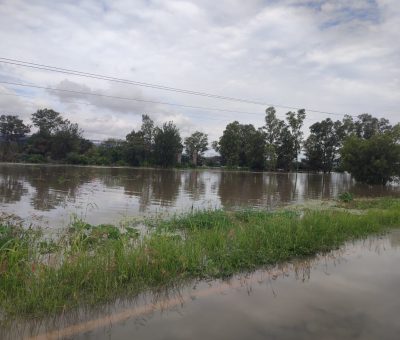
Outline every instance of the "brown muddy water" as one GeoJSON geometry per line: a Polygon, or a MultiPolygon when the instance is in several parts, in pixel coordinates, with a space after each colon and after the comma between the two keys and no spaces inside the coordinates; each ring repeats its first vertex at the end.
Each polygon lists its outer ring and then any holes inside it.
{"type": "Polygon", "coordinates": [[[157,294],[143,295],[132,301],[121,301],[95,309],[82,310],[43,320],[13,322],[0,328],[0,339],[193,339],[399,339],[400,327],[400,231],[395,231],[386,235],[349,243],[338,250],[312,258],[300,260],[236,276],[227,281],[193,282],[184,286],[167,289],[157,294]]]}
{"type": "Polygon", "coordinates": [[[335,199],[340,192],[348,191],[360,196],[373,196],[396,195],[400,193],[400,186],[370,186],[356,183],[348,174],[266,173],[238,172],[214,170],[166,170],[123,168],[4,164],[0,164],[0,213],[14,214],[33,223],[55,227],[64,226],[70,222],[71,216],[76,215],[92,224],[115,223],[126,218],[159,214],[181,213],[196,209],[204,209],[248,207],[271,209],[284,204],[300,203],[310,199],[335,199]]]}

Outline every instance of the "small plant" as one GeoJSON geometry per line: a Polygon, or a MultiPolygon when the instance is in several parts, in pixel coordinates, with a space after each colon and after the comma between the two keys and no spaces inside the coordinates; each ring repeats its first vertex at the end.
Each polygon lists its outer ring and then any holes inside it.
{"type": "Polygon", "coordinates": [[[348,192],[345,192],[340,194],[339,195],[338,197],[339,201],[346,203],[352,202],[354,198],[352,194],[348,192]]]}

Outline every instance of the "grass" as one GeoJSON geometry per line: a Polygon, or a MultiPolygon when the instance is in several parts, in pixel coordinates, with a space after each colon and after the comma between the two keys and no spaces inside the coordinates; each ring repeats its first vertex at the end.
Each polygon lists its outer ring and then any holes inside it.
{"type": "Polygon", "coordinates": [[[348,203],[340,203],[342,207],[363,209],[364,214],[353,214],[349,211],[328,209],[323,211],[307,210],[300,212],[283,211],[273,212],[254,210],[231,212],[221,211],[200,211],[166,220],[149,220],[150,230],[145,236],[139,236],[135,229],[108,225],[92,226],[82,221],[75,221],[68,230],[56,241],[48,240],[38,231],[23,228],[14,222],[3,222],[0,226],[0,308],[3,318],[13,316],[37,316],[59,312],[86,304],[94,304],[122,296],[132,296],[144,291],[189,280],[226,277],[238,272],[252,270],[261,266],[328,251],[338,247],[346,241],[386,231],[390,228],[400,227],[400,199],[375,199],[366,201],[354,200],[348,203]]]}

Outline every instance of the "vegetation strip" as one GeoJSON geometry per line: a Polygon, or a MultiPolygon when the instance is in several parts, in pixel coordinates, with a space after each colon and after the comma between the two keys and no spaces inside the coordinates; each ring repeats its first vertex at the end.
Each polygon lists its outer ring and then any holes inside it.
{"type": "Polygon", "coordinates": [[[85,304],[93,304],[106,301],[119,296],[133,296],[143,291],[195,279],[227,277],[237,272],[251,270],[261,266],[289,260],[296,257],[309,256],[336,248],[348,240],[365,237],[373,233],[381,233],[391,228],[400,226],[400,199],[358,200],[338,204],[341,209],[331,208],[324,210],[281,211],[271,212],[254,210],[231,212],[221,211],[200,211],[166,220],[148,220],[149,231],[141,238],[133,228],[121,228],[109,225],[92,226],[81,221],[75,221],[68,230],[56,241],[48,241],[37,231],[24,229],[10,221],[4,221],[0,228],[0,307],[3,318],[15,315],[36,316],[58,312],[85,304]],[[357,208],[357,215],[352,211],[357,208]]]}

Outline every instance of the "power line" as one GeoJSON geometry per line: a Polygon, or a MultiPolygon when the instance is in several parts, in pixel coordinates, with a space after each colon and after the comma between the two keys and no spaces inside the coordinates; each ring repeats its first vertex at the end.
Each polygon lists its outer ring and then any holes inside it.
{"type": "MultiPolygon", "coordinates": [[[[77,101],[64,100],[61,102],[90,106],[96,106],[96,104],[90,103],[81,102],[77,101]]],[[[0,92],[0,96],[11,96],[29,98],[33,99],[33,97],[31,96],[16,94],[0,92]]],[[[33,106],[38,106],[39,104],[32,101],[26,100],[25,101],[26,103],[33,106]]],[[[210,119],[218,121],[223,121],[223,119],[220,119],[216,117],[209,117],[206,112],[207,118],[208,119],[210,119]]],[[[186,113],[190,116],[198,116],[203,117],[204,115],[205,114],[190,113],[186,113]]],[[[2,110],[15,114],[14,112],[10,112],[6,109],[4,108],[0,108],[2,110]]],[[[223,115],[223,117],[228,118],[232,117],[229,115],[223,115]]]]}
{"type": "MultiPolygon", "coordinates": [[[[34,99],[34,97],[26,95],[11,93],[0,92],[0,96],[12,96],[17,97],[34,99]]],[[[65,100],[63,98],[62,102],[65,103],[77,104],[81,105],[92,106],[97,106],[96,104],[84,102],[77,101],[65,100]]],[[[26,103],[33,106],[37,106],[40,104],[32,101],[26,100],[25,100],[26,103]]],[[[315,117],[306,117],[305,120],[308,121],[318,121],[319,119],[315,117]]],[[[215,117],[210,116],[206,113],[208,119],[219,121],[223,121],[223,119],[219,119],[215,117]]],[[[198,116],[203,117],[204,115],[205,114],[187,113],[190,116],[198,116]]],[[[0,108],[0,110],[3,110],[8,112],[14,114],[18,115],[20,113],[8,111],[8,109],[4,108],[0,108]]],[[[237,112],[253,114],[252,112],[233,111],[237,112]]],[[[232,117],[229,115],[223,115],[223,117],[230,118],[232,117]]],[[[258,113],[253,113],[256,114],[258,113]]]]}
{"type": "MultiPolygon", "coordinates": [[[[26,98],[35,99],[35,98],[31,96],[18,94],[12,93],[10,93],[0,92],[0,95],[3,96],[13,96],[17,97],[26,98]]],[[[63,102],[78,104],[87,105],[94,105],[90,103],[89,103],[74,101],[63,100],[63,102]]],[[[39,104],[32,101],[25,101],[27,102],[36,105],[38,105],[39,104]]]]}
{"type": "MultiPolygon", "coordinates": [[[[206,97],[224,100],[264,106],[265,107],[271,106],[293,110],[298,110],[302,108],[297,107],[282,105],[261,102],[248,99],[225,96],[203,92],[189,90],[185,89],[170,87],[162,85],[143,82],[136,81],[108,76],[99,74],[91,73],[69,69],[35,63],[23,61],[22,60],[0,57],[0,63],[8,64],[16,66],[24,67],[60,73],[95,79],[106,80],[108,81],[155,89],[180,93],[186,94],[206,97]]],[[[312,109],[305,109],[309,112],[326,114],[331,115],[339,115],[343,116],[346,114],[340,113],[316,110],[312,109]]]]}
{"type": "Polygon", "coordinates": [[[47,90],[52,91],[57,91],[78,94],[88,95],[97,97],[101,97],[114,99],[131,101],[142,102],[156,104],[166,105],[180,107],[193,109],[219,111],[224,112],[245,114],[260,115],[261,113],[242,111],[230,110],[226,109],[196,106],[165,102],[149,100],[127,97],[116,96],[97,93],[72,90],[47,87],[37,85],[33,84],[28,84],[12,82],[0,81],[0,84],[4,84],[16,86],[35,88],[47,90]]]}

